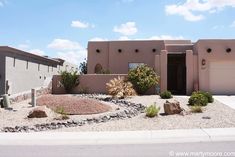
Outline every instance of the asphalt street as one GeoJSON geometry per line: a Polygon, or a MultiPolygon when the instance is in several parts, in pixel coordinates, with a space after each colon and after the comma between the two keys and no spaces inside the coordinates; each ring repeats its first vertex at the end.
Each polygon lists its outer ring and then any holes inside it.
{"type": "Polygon", "coordinates": [[[127,144],[111,145],[113,144],[105,145],[51,145],[47,146],[46,144],[37,146],[29,145],[10,145],[0,146],[0,157],[153,157],[160,156],[158,157],[189,156],[196,156],[201,157],[214,156],[218,155],[219,156],[235,156],[235,141],[231,141],[227,142],[197,142],[191,143],[193,142],[179,143],[167,143],[147,144],[143,144],[133,145],[127,144]],[[186,154],[190,152],[192,154],[186,154]]]}

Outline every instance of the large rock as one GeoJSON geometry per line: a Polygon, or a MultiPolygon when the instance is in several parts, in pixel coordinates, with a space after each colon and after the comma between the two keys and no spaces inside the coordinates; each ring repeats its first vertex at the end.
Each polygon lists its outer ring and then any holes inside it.
{"type": "Polygon", "coordinates": [[[177,101],[176,100],[169,102],[170,101],[166,101],[164,104],[164,110],[165,114],[169,115],[176,114],[180,114],[181,110],[182,111],[184,110],[180,107],[180,103],[177,101]]]}
{"type": "Polygon", "coordinates": [[[35,108],[31,111],[30,111],[27,117],[30,118],[41,118],[48,117],[47,110],[48,110],[46,106],[40,106],[35,108]]]}

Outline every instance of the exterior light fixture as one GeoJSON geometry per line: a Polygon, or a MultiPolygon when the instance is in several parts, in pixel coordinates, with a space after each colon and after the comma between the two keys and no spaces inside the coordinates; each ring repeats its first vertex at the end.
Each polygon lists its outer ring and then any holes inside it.
{"type": "Polygon", "coordinates": [[[135,52],[138,53],[140,51],[137,49],[135,49],[135,52]]]}
{"type": "Polygon", "coordinates": [[[100,53],[100,50],[98,49],[95,50],[97,51],[95,52],[100,53]]]}
{"type": "Polygon", "coordinates": [[[203,58],[201,62],[202,66],[205,66],[206,64],[206,60],[204,59],[203,58]]]}
{"type": "Polygon", "coordinates": [[[212,51],[211,47],[210,49],[209,47],[207,50],[208,53],[211,53],[212,51]]]}
{"type": "Polygon", "coordinates": [[[153,50],[152,48],[152,52],[156,52],[156,51],[155,47],[153,50]]]}
{"type": "Polygon", "coordinates": [[[231,48],[227,48],[226,51],[228,53],[232,52],[231,51],[231,48]]]}
{"type": "Polygon", "coordinates": [[[121,53],[122,51],[122,49],[118,49],[118,52],[121,53]]]}

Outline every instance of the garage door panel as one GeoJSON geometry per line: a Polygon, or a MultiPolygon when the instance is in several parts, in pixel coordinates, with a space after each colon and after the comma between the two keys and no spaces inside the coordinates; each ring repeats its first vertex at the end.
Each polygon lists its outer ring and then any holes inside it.
{"type": "Polygon", "coordinates": [[[209,76],[209,85],[210,91],[214,94],[235,94],[235,62],[212,62],[210,63],[209,76]]]}

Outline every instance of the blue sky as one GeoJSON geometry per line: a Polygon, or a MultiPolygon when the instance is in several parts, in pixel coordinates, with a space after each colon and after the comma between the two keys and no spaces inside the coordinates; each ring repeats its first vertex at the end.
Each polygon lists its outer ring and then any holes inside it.
{"type": "Polygon", "coordinates": [[[195,41],[201,38],[235,38],[235,0],[37,0],[0,0],[0,45],[6,45],[11,46],[34,53],[42,55],[48,55],[52,57],[61,57],[77,64],[86,57],[86,48],[89,40],[136,40],[140,39],[144,40],[155,39],[188,39],[195,41]]]}

